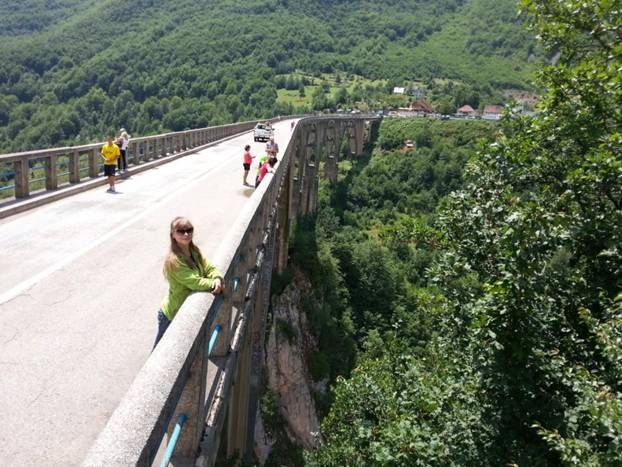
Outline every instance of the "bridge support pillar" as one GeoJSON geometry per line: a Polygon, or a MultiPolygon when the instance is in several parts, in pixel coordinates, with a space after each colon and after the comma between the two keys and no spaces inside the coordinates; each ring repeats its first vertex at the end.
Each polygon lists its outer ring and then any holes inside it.
{"type": "Polygon", "coordinates": [[[355,143],[354,148],[354,153],[357,155],[362,155],[363,151],[365,136],[365,124],[363,120],[358,120],[354,122],[354,139],[355,143]]]}
{"type": "Polygon", "coordinates": [[[330,121],[326,129],[325,134],[326,142],[325,140],[326,148],[326,159],[324,167],[324,172],[327,179],[332,183],[337,183],[337,165],[341,140],[340,135],[335,126],[335,121],[330,121]]]}
{"type": "Polygon", "coordinates": [[[303,181],[305,174],[304,166],[305,146],[307,138],[307,132],[305,127],[296,128],[298,135],[296,140],[291,162],[292,180],[292,184],[290,192],[290,218],[296,218],[301,213],[303,181]]]}
{"type": "Polygon", "coordinates": [[[325,128],[317,124],[313,166],[309,173],[310,181],[309,179],[308,208],[308,213],[315,213],[317,209],[317,204],[319,185],[319,176],[321,161],[327,159],[323,157],[325,150],[325,128]]]}
{"type": "Polygon", "coordinates": [[[289,230],[290,232],[290,210],[291,194],[293,189],[292,170],[291,163],[286,174],[286,185],[284,186],[283,193],[278,205],[275,259],[275,269],[277,273],[282,273],[287,266],[288,262],[289,230]]]}
{"type": "Polygon", "coordinates": [[[317,124],[312,124],[310,130],[307,134],[306,143],[304,148],[302,165],[303,167],[303,174],[301,200],[302,201],[301,208],[302,214],[306,215],[313,212],[313,200],[312,200],[314,184],[314,180],[316,177],[316,164],[319,159],[316,154],[318,146],[317,124]]]}

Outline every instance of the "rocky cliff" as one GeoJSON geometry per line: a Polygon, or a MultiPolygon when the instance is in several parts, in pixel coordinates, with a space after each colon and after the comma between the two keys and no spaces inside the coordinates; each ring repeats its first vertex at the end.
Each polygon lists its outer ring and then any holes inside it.
{"type": "MultiPolygon", "coordinates": [[[[318,386],[314,385],[307,366],[308,355],[317,349],[317,341],[311,334],[306,316],[301,306],[301,296],[311,294],[311,284],[297,273],[295,279],[280,296],[273,298],[271,314],[268,326],[264,357],[264,368],[263,373],[267,388],[274,396],[274,407],[283,422],[282,427],[291,442],[306,448],[311,448],[317,445],[317,434],[319,430],[319,422],[312,391],[321,390],[322,385],[318,386]]],[[[257,424],[255,428],[255,453],[259,462],[264,463],[275,441],[273,430],[265,427],[260,413],[257,418],[257,424]]]]}

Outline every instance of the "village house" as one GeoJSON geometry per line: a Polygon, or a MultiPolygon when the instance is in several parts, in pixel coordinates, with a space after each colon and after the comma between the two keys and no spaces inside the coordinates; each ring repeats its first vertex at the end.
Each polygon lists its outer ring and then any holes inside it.
{"type": "Polygon", "coordinates": [[[475,118],[475,110],[469,105],[464,105],[457,110],[456,115],[457,117],[470,118],[475,118]]]}
{"type": "Polygon", "coordinates": [[[485,105],[482,115],[482,118],[488,120],[500,120],[502,116],[503,107],[499,105],[485,105]]]}
{"type": "Polygon", "coordinates": [[[424,116],[434,114],[435,111],[431,104],[425,99],[419,99],[411,103],[410,110],[418,116],[424,116]]]}

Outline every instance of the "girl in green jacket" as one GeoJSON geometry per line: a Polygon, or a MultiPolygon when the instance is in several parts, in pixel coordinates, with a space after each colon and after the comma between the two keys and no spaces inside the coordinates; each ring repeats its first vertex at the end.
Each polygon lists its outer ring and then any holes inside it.
{"type": "Polygon", "coordinates": [[[194,228],[189,220],[183,217],[176,217],[170,224],[170,233],[171,247],[164,264],[164,274],[169,283],[169,291],[162,303],[158,315],[158,331],[153,348],[156,346],[188,295],[196,291],[209,291],[215,295],[222,293],[224,281],[222,274],[212,263],[203,256],[200,250],[193,242],[194,228]]]}

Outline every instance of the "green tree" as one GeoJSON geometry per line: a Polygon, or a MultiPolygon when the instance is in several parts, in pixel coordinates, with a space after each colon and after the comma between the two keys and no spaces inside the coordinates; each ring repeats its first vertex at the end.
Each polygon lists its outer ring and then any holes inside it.
{"type": "Polygon", "coordinates": [[[611,303],[621,286],[622,254],[619,248],[622,237],[622,162],[619,151],[619,109],[611,102],[620,102],[622,85],[618,70],[622,63],[618,50],[621,31],[618,12],[609,2],[552,4],[548,2],[524,1],[522,6],[534,17],[534,25],[550,49],[560,51],[559,63],[542,71],[542,80],[548,89],[535,119],[518,118],[508,121],[496,144],[488,148],[468,173],[469,187],[453,196],[441,222],[456,246],[439,268],[447,293],[455,300],[452,315],[485,339],[477,349],[485,378],[485,390],[494,406],[489,423],[499,426],[502,434],[495,444],[497,460],[522,464],[617,465],[622,457],[617,441],[621,430],[618,363],[600,342],[615,339],[619,317],[611,303]],[[468,273],[477,277],[478,288],[455,279],[468,273]]]}
{"type": "MultiPolygon", "coordinates": [[[[535,118],[518,117],[505,121],[493,144],[482,146],[479,156],[469,162],[464,185],[444,199],[434,224],[436,234],[404,220],[389,227],[387,221],[394,218],[382,202],[397,193],[406,194],[397,174],[370,160],[372,179],[353,178],[351,195],[357,199],[343,215],[344,222],[360,222],[371,236],[383,223],[380,238],[399,247],[401,260],[411,257],[414,239],[429,238],[442,248],[426,271],[429,280],[425,289],[407,288],[416,306],[405,310],[427,315],[431,332],[415,345],[405,338],[390,344],[390,334],[369,333],[368,349],[349,379],[340,379],[335,387],[335,403],[322,425],[323,448],[307,456],[311,465],[558,465],[597,466],[622,464],[622,413],[620,348],[622,317],[622,175],[620,103],[622,99],[621,19],[615,2],[552,2],[525,0],[522,5],[551,54],[559,53],[559,62],[543,69],[539,78],[547,90],[535,118]],[[385,348],[372,353],[383,341],[385,348]]],[[[439,163],[419,178],[420,185],[408,184],[411,191],[434,184],[456,169],[442,163],[445,151],[432,140],[431,146],[420,153],[439,163]]],[[[406,130],[395,126],[391,136],[380,134],[387,150],[406,130]]],[[[466,130],[453,140],[456,148],[474,139],[466,130]]],[[[350,254],[365,241],[352,232],[350,254]]],[[[385,164],[396,168],[400,163],[383,155],[385,164]]],[[[346,277],[349,273],[345,253],[340,261],[346,277]]]]}

